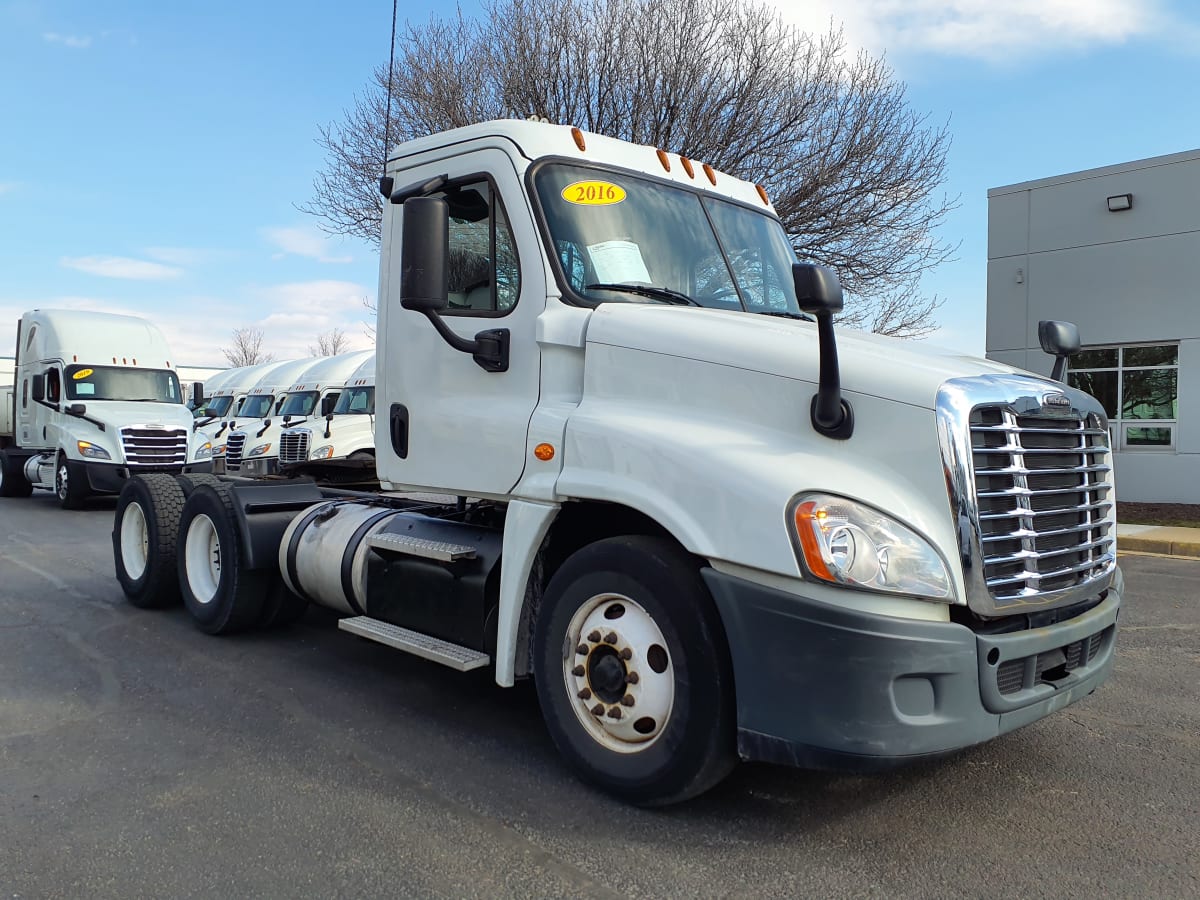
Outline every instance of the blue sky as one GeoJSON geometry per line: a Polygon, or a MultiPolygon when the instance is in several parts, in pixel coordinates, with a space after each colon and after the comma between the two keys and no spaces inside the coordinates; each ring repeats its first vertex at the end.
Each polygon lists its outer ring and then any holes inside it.
{"type": "MultiPolygon", "coordinates": [[[[391,8],[389,3],[245,2],[47,2],[0,0],[0,355],[10,354],[17,315],[34,306],[74,306],[144,314],[162,325],[184,364],[218,364],[233,327],[262,326],[277,357],[303,355],[319,333],[341,326],[357,347],[369,346],[362,301],[376,293],[377,251],[361,242],[323,236],[315,219],[295,208],[308,200],[324,155],[315,142],[318,124],[338,121],[386,53],[391,8]]],[[[947,190],[961,205],[946,221],[941,236],[961,245],[956,258],[927,276],[922,289],[945,298],[934,341],[971,352],[983,353],[988,187],[1200,147],[1200,3],[1172,0],[779,0],[783,15],[802,26],[824,31],[831,18],[843,23],[850,45],[886,55],[916,109],[951,127],[947,190]]],[[[435,6],[401,1],[399,18],[423,22],[435,6]]]]}

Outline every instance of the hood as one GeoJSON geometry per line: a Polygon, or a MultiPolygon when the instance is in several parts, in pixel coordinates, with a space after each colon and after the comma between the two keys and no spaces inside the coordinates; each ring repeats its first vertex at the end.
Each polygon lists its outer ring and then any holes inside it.
{"type": "MultiPolygon", "coordinates": [[[[791,378],[816,385],[819,379],[819,346],[815,322],[719,310],[609,302],[596,308],[587,327],[587,343],[622,347],[791,378]]],[[[934,409],[938,388],[950,378],[987,374],[1032,374],[996,362],[951,351],[936,346],[845,329],[836,330],[842,390],[934,409]]]]}
{"type": "Polygon", "coordinates": [[[135,425],[158,425],[170,429],[184,429],[191,435],[194,420],[189,410],[182,404],[170,403],[103,400],[86,400],[70,401],[71,402],[83,403],[86,408],[86,415],[90,418],[98,420],[115,429],[135,425]]]}

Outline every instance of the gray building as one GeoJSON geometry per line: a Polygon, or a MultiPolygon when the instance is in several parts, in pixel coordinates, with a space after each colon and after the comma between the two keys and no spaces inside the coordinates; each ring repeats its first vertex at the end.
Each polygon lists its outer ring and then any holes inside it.
{"type": "Polygon", "coordinates": [[[1078,323],[1084,350],[1071,360],[1069,381],[1099,398],[1109,414],[1119,500],[1200,503],[1200,149],[991,189],[989,199],[986,350],[989,358],[1048,375],[1053,362],[1039,347],[1036,328],[1040,319],[1061,319],[1078,323]]]}

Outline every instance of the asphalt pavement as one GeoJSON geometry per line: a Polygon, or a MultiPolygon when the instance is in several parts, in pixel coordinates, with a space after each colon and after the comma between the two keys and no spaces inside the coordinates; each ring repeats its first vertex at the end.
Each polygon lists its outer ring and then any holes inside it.
{"type": "Polygon", "coordinates": [[[41,493],[27,500],[0,500],[0,897],[552,897],[630,896],[995,897],[1200,897],[1200,561],[1123,554],[1128,589],[1114,678],[1092,696],[1054,716],[950,759],[881,776],[859,777],[745,765],[718,788],[693,802],[658,812],[628,808],[583,786],[561,763],[542,726],[534,692],[526,685],[510,691],[336,631],[335,619],[314,608],[299,625],[277,632],[214,639],[194,629],[182,609],[151,612],[128,607],[111,571],[111,500],[71,514],[41,493]]]}

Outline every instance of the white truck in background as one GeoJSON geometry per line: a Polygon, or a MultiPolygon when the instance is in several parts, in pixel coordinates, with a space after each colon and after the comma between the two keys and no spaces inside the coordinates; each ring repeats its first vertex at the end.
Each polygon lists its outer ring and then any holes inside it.
{"type": "Polygon", "coordinates": [[[346,380],[374,350],[354,351],[315,360],[285,389],[283,405],[277,405],[275,413],[262,421],[244,424],[229,436],[225,461],[226,471],[246,477],[259,477],[276,474],[280,471],[279,452],[282,439],[294,429],[317,418],[331,413],[346,380]],[[236,448],[241,445],[240,458],[236,448]]]}
{"type": "Polygon", "coordinates": [[[28,496],[35,487],[54,491],[64,509],[78,508],[94,493],[117,493],[131,473],[208,471],[208,441],[194,435],[170,349],[158,328],[142,318],[89,311],[48,309],[26,312],[17,323],[17,350],[11,416],[5,416],[0,441],[0,496],[28,496]]]}
{"type": "Polygon", "coordinates": [[[289,429],[280,435],[279,460],[281,473],[288,475],[309,475],[328,483],[359,483],[375,481],[375,354],[370,350],[367,356],[350,376],[340,390],[335,407],[322,419],[316,419],[301,427],[289,429]]]}
{"type": "Polygon", "coordinates": [[[206,434],[213,445],[214,472],[219,474],[225,472],[225,457],[229,436],[242,425],[254,422],[274,413],[276,406],[282,404],[282,395],[276,395],[293,377],[315,361],[311,359],[271,361],[242,369],[232,384],[223,385],[221,395],[214,399],[214,409],[223,408],[222,416],[197,420],[197,430],[206,434]]]}
{"type": "MultiPolygon", "coordinates": [[[[503,687],[532,676],[548,733],[580,777],[634,804],[666,804],[713,787],[740,759],[864,771],[936,757],[989,740],[1083,699],[1110,676],[1124,583],[1117,562],[1107,417],[1097,400],[1050,378],[912,343],[834,329],[842,291],[832,271],[798,261],[764,189],[683,157],[562,126],[502,120],[423,137],[395,147],[386,165],[376,357],[376,460],[382,486],[415,495],[324,490],[309,481],[212,481],[157,475],[129,480],[114,515],[114,569],[131,603],[149,607],[182,600],[197,627],[214,635],[288,620],[311,601],[335,610],[345,631],[460,670],[484,669],[503,687]]],[[[1048,327],[1045,344],[1061,358],[1079,344],[1069,328],[1048,327]]]]}

